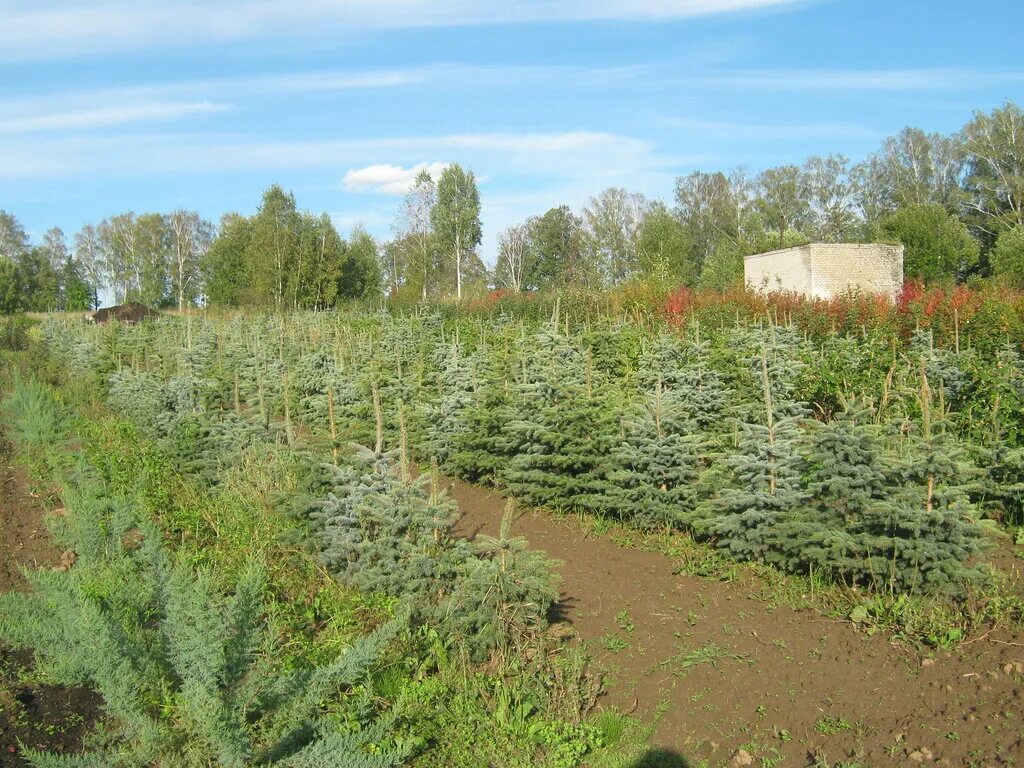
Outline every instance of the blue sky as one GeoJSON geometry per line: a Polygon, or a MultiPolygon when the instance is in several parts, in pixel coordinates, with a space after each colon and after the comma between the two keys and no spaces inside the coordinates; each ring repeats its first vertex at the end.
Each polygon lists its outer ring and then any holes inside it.
{"type": "Polygon", "coordinates": [[[294,192],[301,208],[329,212],[342,231],[361,221],[377,236],[387,237],[403,190],[417,166],[458,162],[475,170],[480,180],[485,236],[483,256],[490,264],[499,229],[564,202],[578,208],[604,187],[620,186],[669,199],[675,176],[697,169],[758,168],[834,151],[859,160],[906,124],[946,133],[961,127],[975,109],[989,110],[1007,99],[1024,101],[1024,60],[1019,39],[1024,20],[1019,0],[964,3],[958,0],[525,0],[497,2],[490,0],[226,0],[222,2],[0,0],[0,207],[15,213],[34,237],[56,224],[68,232],[117,212],[194,208],[215,222],[224,211],[253,212],[266,185],[277,182],[294,192]]]}

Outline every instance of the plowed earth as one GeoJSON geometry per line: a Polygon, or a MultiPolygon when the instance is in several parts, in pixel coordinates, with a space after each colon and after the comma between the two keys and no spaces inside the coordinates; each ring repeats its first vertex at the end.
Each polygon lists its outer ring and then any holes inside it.
{"type": "MultiPolygon", "coordinates": [[[[521,515],[512,533],[526,536],[531,546],[561,560],[562,594],[558,614],[577,629],[607,673],[608,692],[601,703],[636,713],[657,726],[651,744],[682,755],[691,765],[816,766],[880,766],[897,765],[998,766],[1024,762],[1021,719],[1024,708],[1024,636],[997,629],[952,651],[923,652],[878,634],[870,637],[849,621],[829,619],[812,610],[796,610],[772,599],[741,579],[725,582],[678,574],[678,563],[663,555],[629,548],[576,522],[537,512],[521,515]]],[[[497,533],[504,503],[500,493],[454,481],[446,482],[462,513],[456,530],[464,537],[497,533]]],[[[1011,552],[1002,568],[1019,571],[1024,561],[1011,552]]]]}
{"type": "MultiPolygon", "coordinates": [[[[61,753],[75,753],[81,748],[82,739],[97,716],[100,699],[87,689],[50,685],[35,681],[32,671],[32,653],[0,646],[0,766],[12,768],[29,765],[19,754],[22,744],[31,748],[61,753]]],[[[30,589],[21,569],[59,566],[62,553],[54,547],[43,523],[43,503],[30,493],[24,472],[12,465],[8,446],[0,443],[0,592],[30,589]]]]}

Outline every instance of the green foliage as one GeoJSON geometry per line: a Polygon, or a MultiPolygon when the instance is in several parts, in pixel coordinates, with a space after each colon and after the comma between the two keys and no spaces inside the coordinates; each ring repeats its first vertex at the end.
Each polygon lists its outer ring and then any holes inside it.
{"type": "Polygon", "coordinates": [[[758,361],[763,399],[757,420],[742,423],[737,452],[729,455],[725,460],[732,480],[709,505],[711,520],[705,525],[718,544],[739,560],[756,559],[787,566],[783,551],[789,544],[783,533],[795,513],[805,502],[808,496],[803,476],[804,462],[801,452],[802,435],[799,423],[799,405],[781,398],[773,389],[783,388],[782,370],[771,362],[767,348],[763,346],[758,361]]]}
{"type": "Polygon", "coordinates": [[[526,650],[512,647],[519,643],[524,644],[547,626],[547,611],[558,597],[557,583],[552,571],[558,563],[549,559],[543,552],[528,550],[526,538],[510,536],[514,507],[508,502],[503,516],[498,537],[479,535],[474,542],[475,557],[466,560],[463,573],[456,583],[445,610],[457,636],[468,639],[469,648],[495,649],[507,654],[515,650],[526,650]]]}
{"type": "Polygon", "coordinates": [[[507,649],[512,640],[544,629],[548,608],[557,596],[549,562],[539,553],[524,551],[525,541],[508,538],[507,523],[499,540],[482,539],[476,554],[467,543],[452,537],[451,528],[455,518],[455,507],[434,488],[427,489],[428,476],[416,482],[402,476],[392,457],[360,449],[349,467],[326,466],[328,492],[310,502],[307,512],[322,563],[346,585],[369,592],[380,592],[412,601],[418,618],[441,627],[445,633],[477,659],[493,651],[507,649]]]}
{"type": "Polygon", "coordinates": [[[436,197],[430,216],[436,245],[442,257],[450,260],[455,279],[455,296],[462,299],[463,285],[476,274],[479,278],[479,258],[475,251],[482,239],[479,192],[474,174],[455,163],[445,168],[437,182],[436,197]]]}
{"type": "Polygon", "coordinates": [[[697,486],[706,456],[705,443],[695,423],[690,420],[686,394],[677,388],[664,391],[660,380],[639,417],[625,424],[623,442],[611,453],[610,492],[610,505],[620,517],[645,528],[692,528],[695,521],[695,511],[699,498],[697,486]]]}
{"type": "Polygon", "coordinates": [[[639,272],[646,278],[657,284],[668,286],[692,285],[696,278],[696,269],[690,258],[692,240],[688,232],[664,205],[657,205],[645,214],[642,220],[637,245],[639,260],[639,272]]]}
{"type": "Polygon", "coordinates": [[[586,267],[583,263],[582,221],[566,206],[560,206],[530,220],[527,224],[530,242],[530,259],[524,270],[524,287],[531,288],[554,285],[571,285],[577,281],[585,281],[587,277],[586,267]]]}
{"type": "MultiPolygon", "coordinates": [[[[229,594],[221,592],[209,574],[173,562],[157,529],[139,513],[134,501],[112,497],[107,486],[82,471],[65,498],[67,517],[55,522],[54,532],[63,545],[78,555],[74,566],[64,571],[30,572],[33,592],[0,595],[0,636],[12,646],[33,648],[39,669],[61,684],[93,686],[103,697],[111,725],[99,750],[106,765],[162,764],[183,766],[224,765],[394,765],[405,755],[386,733],[393,714],[373,724],[358,694],[360,683],[402,625],[399,619],[385,625],[327,665],[283,670],[266,622],[265,569],[255,564],[246,569],[229,594]],[[349,708],[360,727],[341,729],[338,725],[338,707],[349,708]]],[[[39,765],[52,764],[53,757],[35,755],[39,765]]]]}
{"type": "Polygon", "coordinates": [[[1001,233],[991,254],[990,261],[994,275],[1016,288],[1024,287],[1024,225],[1018,225],[1001,233]]]}
{"type": "Polygon", "coordinates": [[[534,356],[528,363],[519,387],[520,416],[507,425],[507,434],[515,446],[511,461],[500,478],[516,498],[528,504],[566,510],[598,509],[602,507],[607,486],[605,459],[613,443],[615,427],[612,400],[603,379],[593,368],[592,359],[584,355],[554,329],[542,332],[533,339],[534,356]]]}
{"type": "MultiPolygon", "coordinates": [[[[451,628],[450,597],[458,589],[479,593],[466,610],[493,617],[496,607],[482,598],[489,560],[452,539],[450,509],[426,482],[411,482],[410,455],[436,462],[441,471],[502,486],[524,504],[606,514],[645,529],[677,529],[708,539],[736,558],[764,561],[783,569],[898,591],[956,591],[975,574],[963,564],[977,548],[982,514],[1011,521],[1019,516],[1024,390],[1012,349],[990,351],[971,346],[961,330],[961,349],[943,347],[935,326],[895,339],[857,326],[854,334],[804,332],[793,319],[761,315],[755,323],[704,309],[681,331],[623,323],[592,306],[567,300],[568,310],[555,306],[548,320],[526,302],[519,321],[498,318],[495,325],[462,311],[324,314],[220,322],[158,323],[131,329],[75,329],[48,323],[44,336],[56,356],[81,362],[83,372],[111,370],[110,401],[160,443],[177,468],[214,480],[253,446],[282,442],[331,460],[305,503],[321,559],[348,587],[416,598],[425,623],[451,628]],[[922,456],[935,456],[935,439],[956,456],[959,491],[948,485],[953,469],[930,466],[943,501],[927,510],[928,465],[909,471],[922,456]],[[931,409],[944,425],[927,441],[914,443],[922,422],[921,371],[929,381],[931,409]],[[350,440],[379,446],[379,452],[353,457],[350,440]]],[[[492,651],[494,640],[471,640],[477,657],[492,651]]]]}
{"type": "Polygon", "coordinates": [[[965,225],[938,204],[911,206],[897,210],[882,222],[882,230],[885,235],[902,243],[905,247],[904,272],[907,277],[930,281],[961,279],[974,270],[978,264],[980,248],[978,241],[973,238],[965,225]]]}
{"type": "Polygon", "coordinates": [[[50,389],[33,378],[22,378],[16,372],[0,405],[0,413],[8,438],[15,442],[31,463],[39,464],[45,461],[48,453],[59,448],[66,438],[66,414],[50,389]]]}

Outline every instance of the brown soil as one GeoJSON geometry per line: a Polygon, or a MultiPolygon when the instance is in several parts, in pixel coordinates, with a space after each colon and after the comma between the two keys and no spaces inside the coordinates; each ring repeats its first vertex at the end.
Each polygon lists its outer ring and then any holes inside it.
{"type": "MultiPolygon", "coordinates": [[[[880,635],[868,636],[850,622],[829,619],[816,612],[774,603],[742,579],[728,583],[676,574],[676,564],[668,556],[627,548],[576,523],[535,512],[522,515],[512,530],[564,563],[561,614],[572,623],[609,674],[605,704],[636,712],[657,725],[651,746],[677,751],[694,764],[809,765],[881,766],[894,765],[999,766],[1024,760],[1020,719],[1024,706],[1024,635],[996,630],[953,651],[924,654],[880,635]]],[[[463,515],[456,530],[465,537],[497,532],[504,502],[499,493],[453,481],[446,482],[463,515]]]]}
{"type": "MultiPolygon", "coordinates": [[[[61,753],[74,753],[81,748],[83,738],[96,718],[100,704],[98,697],[89,690],[41,684],[31,681],[32,653],[21,650],[14,650],[0,646],[0,766],[13,768],[28,765],[19,755],[19,742],[33,748],[61,753]]],[[[54,547],[44,526],[41,500],[30,495],[24,472],[12,466],[8,445],[0,445],[0,592],[28,589],[28,585],[20,569],[56,565],[61,562],[61,552],[54,547]]]]}

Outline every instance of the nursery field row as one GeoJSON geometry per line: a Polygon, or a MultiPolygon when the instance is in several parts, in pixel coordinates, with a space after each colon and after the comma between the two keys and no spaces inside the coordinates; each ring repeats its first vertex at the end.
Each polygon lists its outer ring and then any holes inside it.
{"type": "MultiPolygon", "coordinates": [[[[347,595],[377,595],[385,617],[394,605],[413,604],[401,651],[416,657],[419,680],[373,680],[380,698],[363,730],[380,726],[388,735],[370,746],[406,749],[420,765],[501,763],[500,750],[542,765],[625,765],[640,730],[613,712],[591,714],[603,691],[594,665],[607,668],[611,701],[628,708],[631,685],[645,718],[726,732],[736,745],[756,714],[735,712],[694,719],[686,687],[665,689],[664,658],[673,643],[651,615],[616,615],[611,633],[591,624],[605,613],[584,582],[570,581],[560,596],[556,573],[577,574],[583,561],[562,567],[512,533],[513,517],[494,508],[470,540],[440,473],[498,486],[525,505],[587,515],[596,530],[623,530],[682,560],[666,572],[735,579],[736,561],[749,561],[773,598],[853,618],[861,630],[891,629],[910,641],[946,647],[1020,620],[1020,608],[1001,554],[989,565],[986,554],[1013,533],[1019,516],[1013,478],[1020,375],[1014,348],[1007,345],[991,354],[943,348],[921,332],[904,348],[874,343],[863,335],[835,336],[816,344],[790,325],[742,324],[711,330],[694,323],[667,333],[612,322],[569,330],[561,319],[495,325],[430,316],[312,315],[227,320],[167,319],[134,327],[50,323],[33,333],[59,374],[67,400],[121,414],[162,459],[161,470],[214,490],[215,500],[179,517],[155,513],[181,560],[202,565],[215,545],[232,565],[220,586],[229,600],[252,552],[253,525],[266,526],[259,548],[299,545],[347,595]],[[437,711],[455,703],[485,731],[469,754],[440,733],[437,711]],[[257,488],[268,516],[233,531],[219,505],[242,487],[257,488]],[[589,652],[548,628],[552,616],[577,625],[589,652]],[[493,669],[468,694],[450,680],[461,669],[493,669]],[[651,638],[621,659],[638,627],[651,638]],[[668,717],[658,702],[673,701],[668,717]]],[[[723,760],[720,742],[695,734],[682,742],[659,727],[658,743],[712,760],[723,760]]],[[[704,647],[746,658],[751,652],[729,633],[742,616],[725,612],[704,647]]],[[[758,687],[785,723],[803,723],[755,668],[728,685],[758,687]]],[[[526,524],[533,544],[572,560],[593,548],[564,550],[556,532],[526,524]]],[[[318,662],[332,642],[330,635],[306,637],[299,644],[318,662]]],[[[761,747],[769,758],[808,748],[801,743],[761,747]]],[[[868,748],[861,732],[840,740],[851,753],[868,748]]],[[[861,657],[854,629],[843,653],[861,657]]],[[[319,627],[338,627],[315,607],[319,627]]],[[[473,510],[456,491],[464,516],[473,510]]]]}
{"type": "Polygon", "coordinates": [[[142,435],[134,422],[109,416],[91,382],[57,372],[58,391],[29,379],[9,379],[4,404],[5,426],[41,497],[60,512],[48,518],[56,546],[69,554],[63,568],[30,570],[31,591],[0,594],[0,636],[8,647],[34,649],[32,680],[97,691],[102,700],[102,728],[88,733],[82,758],[52,755],[28,745],[11,745],[25,765],[71,765],[308,765],[576,765],[584,754],[605,765],[626,766],[642,749],[644,730],[612,711],[596,717],[591,713],[599,687],[577,645],[545,640],[544,610],[557,593],[545,559],[505,533],[472,546],[448,534],[454,509],[439,493],[415,482],[384,456],[324,466],[316,454],[269,440],[250,443],[230,466],[182,473],[166,442],[142,435]],[[382,526],[372,531],[345,524],[344,514],[378,513],[382,526]],[[325,520],[317,536],[334,535],[330,548],[318,545],[304,519],[325,520]],[[524,674],[526,649],[533,660],[524,674]]]}
{"type": "MultiPolygon", "coordinates": [[[[834,335],[815,343],[790,324],[738,323],[715,329],[693,323],[671,332],[609,321],[568,331],[562,318],[490,325],[475,319],[453,322],[436,315],[310,314],[284,318],[174,319],[132,327],[95,328],[52,322],[43,328],[47,347],[62,363],[109,388],[109,403],[155,438],[167,439],[180,466],[202,474],[228,466],[252,442],[302,442],[330,451],[336,464],[354,442],[369,449],[368,460],[390,453],[405,470],[414,458],[465,479],[499,485],[525,505],[605,515],[642,528],[685,531],[736,558],[889,592],[961,594],[996,577],[978,560],[1000,527],[1022,522],[1024,391],[1020,355],[1012,343],[991,351],[943,348],[928,331],[917,331],[904,349],[869,334],[834,335]]],[[[315,527],[325,524],[318,512],[310,517],[315,527]]]]}

